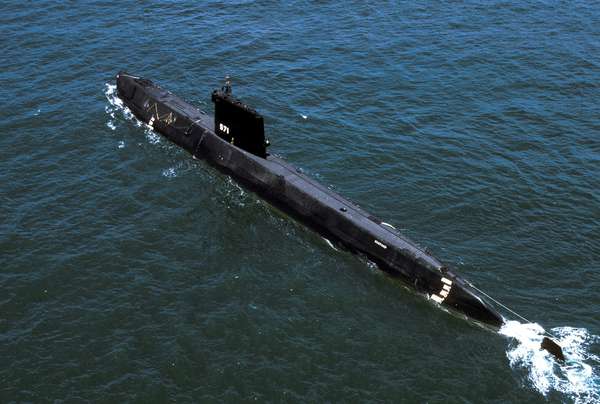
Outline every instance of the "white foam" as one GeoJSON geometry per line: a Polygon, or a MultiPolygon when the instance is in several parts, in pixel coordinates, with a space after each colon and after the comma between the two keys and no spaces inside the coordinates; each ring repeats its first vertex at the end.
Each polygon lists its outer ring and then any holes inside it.
{"type": "Polygon", "coordinates": [[[546,332],[539,324],[529,323],[524,324],[517,321],[508,321],[498,332],[513,339],[507,350],[507,355],[510,365],[514,369],[524,369],[527,373],[527,378],[533,387],[540,393],[545,396],[552,391],[560,392],[576,403],[600,403],[600,358],[590,352],[590,345],[600,342],[600,337],[590,334],[584,328],[559,327],[551,330],[552,335],[556,336],[555,340],[562,348],[566,359],[565,363],[559,363],[546,351],[541,349],[540,345],[546,332]]]}
{"type": "Polygon", "coordinates": [[[171,167],[162,171],[162,175],[168,178],[173,178],[177,176],[176,168],[175,167],[171,167]]]}
{"type": "Polygon", "coordinates": [[[110,105],[105,107],[105,111],[114,118],[114,111],[121,111],[126,118],[133,120],[134,118],[133,113],[129,109],[117,95],[117,87],[116,85],[105,83],[105,95],[110,105]]]}
{"type": "Polygon", "coordinates": [[[123,102],[119,97],[117,93],[117,86],[112,84],[106,83],[104,93],[109,103],[105,108],[105,112],[112,118],[108,120],[107,125],[110,129],[115,130],[116,126],[115,121],[117,112],[121,113],[124,118],[133,122],[138,127],[144,127],[144,131],[147,139],[151,144],[157,144],[161,143],[161,136],[154,132],[153,127],[137,119],[128,107],[123,102]]]}
{"type": "Polygon", "coordinates": [[[146,125],[146,127],[144,131],[146,136],[146,139],[152,144],[159,144],[161,141],[161,137],[155,132],[153,130],[149,125],[146,125]]]}
{"type": "Polygon", "coordinates": [[[328,245],[330,247],[334,250],[337,251],[339,251],[333,244],[329,239],[323,237],[323,241],[324,239],[325,241],[328,245]]]}
{"type": "Polygon", "coordinates": [[[244,195],[245,197],[245,192],[243,188],[236,182],[230,177],[227,178],[229,184],[236,188],[239,193],[239,196],[243,197],[244,195]]]}

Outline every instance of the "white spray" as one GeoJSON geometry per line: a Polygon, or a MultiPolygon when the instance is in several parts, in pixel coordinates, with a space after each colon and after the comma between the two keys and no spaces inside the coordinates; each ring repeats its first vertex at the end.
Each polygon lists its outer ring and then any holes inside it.
{"type": "Polygon", "coordinates": [[[535,323],[521,323],[517,321],[509,321],[499,330],[500,334],[511,337],[512,341],[507,350],[507,355],[511,368],[524,370],[531,385],[539,392],[545,396],[553,390],[562,393],[576,403],[600,403],[600,357],[589,352],[593,344],[600,343],[600,337],[588,333],[586,329],[567,327],[558,327],[550,330],[556,341],[562,348],[566,359],[564,363],[559,363],[546,351],[541,349],[540,345],[546,333],[542,327],[535,323]]]}
{"type": "Polygon", "coordinates": [[[119,97],[117,93],[117,86],[112,84],[107,83],[105,86],[105,91],[104,93],[109,103],[105,108],[105,111],[110,117],[106,125],[112,130],[116,130],[118,121],[115,114],[119,111],[128,120],[132,121],[139,127],[144,127],[147,140],[152,144],[157,144],[161,142],[161,137],[156,133],[154,131],[152,126],[137,120],[131,111],[123,102],[119,97]]]}

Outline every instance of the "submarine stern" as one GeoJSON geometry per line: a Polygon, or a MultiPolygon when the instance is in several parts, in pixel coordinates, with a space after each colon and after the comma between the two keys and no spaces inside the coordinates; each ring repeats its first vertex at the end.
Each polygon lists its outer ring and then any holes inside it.
{"type": "Polygon", "coordinates": [[[441,291],[430,296],[431,299],[455,312],[463,315],[467,318],[486,325],[496,329],[501,328],[505,321],[504,319],[493,306],[484,300],[468,286],[463,279],[456,277],[451,280],[443,276],[442,281],[443,285],[441,291]]]}

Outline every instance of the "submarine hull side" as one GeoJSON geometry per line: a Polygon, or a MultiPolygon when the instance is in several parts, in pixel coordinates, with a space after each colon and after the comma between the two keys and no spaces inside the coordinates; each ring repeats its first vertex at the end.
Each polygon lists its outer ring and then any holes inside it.
{"type": "Polygon", "coordinates": [[[232,177],[243,186],[328,239],[338,243],[350,251],[363,254],[385,271],[401,279],[418,292],[426,295],[435,302],[476,321],[495,327],[500,327],[504,320],[494,309],[472,291],[464,281],[447,269],[436,259],[396,231],[350,202],[303,174],[297,169],[280,158],[270,155],[265,158],[255,156],[225,141],[214,133],[214,122],[212,118],[179,98],[148,81],[120,72],[117,76],[118,94],[136,117],[198,158],[202,158],[224,173],[232,177]]]}

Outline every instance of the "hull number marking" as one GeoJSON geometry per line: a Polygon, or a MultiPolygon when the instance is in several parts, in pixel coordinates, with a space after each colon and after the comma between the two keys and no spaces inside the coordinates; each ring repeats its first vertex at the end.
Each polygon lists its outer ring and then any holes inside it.
{"type": "Polygon", "coordinates": [[[229,127],[221,123],[219,125],[219,130],[223,132],[224,133],[229,134],[230,132],[230,131],[229,127]]]}

